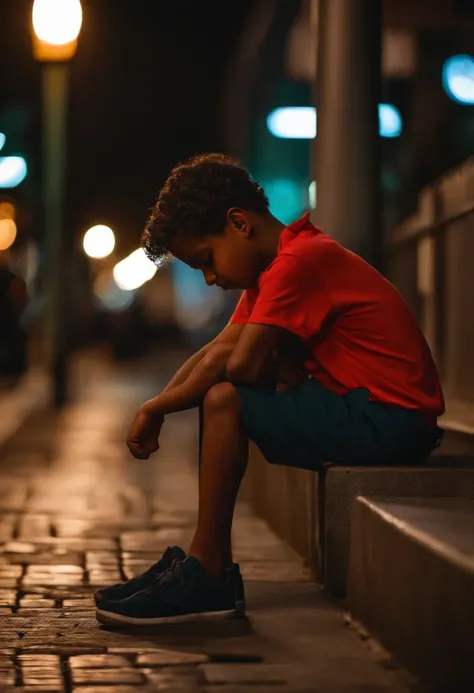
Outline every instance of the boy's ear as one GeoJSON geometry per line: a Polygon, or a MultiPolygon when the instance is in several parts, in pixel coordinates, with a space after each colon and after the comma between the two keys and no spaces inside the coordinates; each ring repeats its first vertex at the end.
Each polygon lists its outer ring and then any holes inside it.
{"type": "Polygon", "coordinates": [[[246,236],[249,236],[251,232],[251,227],[250,222],[246,214],[241,210],[237,208],[230,208],[227,213],[227,219],[232,225],[238,233],[242,233],[246,236]]]}

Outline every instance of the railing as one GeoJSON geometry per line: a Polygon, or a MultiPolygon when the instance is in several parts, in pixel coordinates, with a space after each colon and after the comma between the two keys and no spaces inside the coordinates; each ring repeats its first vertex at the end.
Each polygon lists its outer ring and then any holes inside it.
{"type": "Polygon", "coordinates": [[[390,279],[404,296],[418,320],[429,343],[440,371],[446,396],[450,400],[474,403],[474,156],[421,192],[417,213],[407,219],[393,231],[390,246],[388,273],[390,279]]]}

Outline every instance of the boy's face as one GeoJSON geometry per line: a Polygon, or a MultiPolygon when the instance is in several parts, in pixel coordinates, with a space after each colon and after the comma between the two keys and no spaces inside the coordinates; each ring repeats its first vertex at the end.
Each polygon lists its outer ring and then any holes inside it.
{"type": "Polygon", "coordinates": [[[193,268],[202,271],[206,282],[209,286],[216,285],[224,289],[248,289],[255,285],[260,274],[259,255],[250,221],[246,213],[238,211],[229,215],[223,234],[203,236],[196,238],[188,236],[176,239],[169,249],[172,254],[193,268]]]}

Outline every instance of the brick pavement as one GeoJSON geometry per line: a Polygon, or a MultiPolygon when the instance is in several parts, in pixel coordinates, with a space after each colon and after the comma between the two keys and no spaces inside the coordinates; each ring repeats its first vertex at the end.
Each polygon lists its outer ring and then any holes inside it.
{"type": "Polygon", "coordinates": [[[194,624],[118,632],[96,625],[92,589],[133,576],[147,567],[168,544],[188,544],[194,526],[197,496],[196,459],[197,435],[195,415],[187,413],[170,418],[164,429],[160,454],[151,462],[131,460],[123,444],[124,433],[137,403],[160,387],[161,375],[171,367],[171,359],[159,359],[154,379],[137,366],[119,370],[104,361],[86,360],[75,365],[77,401],[60,414],[38,413],[0,453],[0,693],[15,691],[42,693],[149,693],[153,691],[217,691],[232,693],[279,691],[339,693],[346,691],[397,693],[405,690],[397,675],[381,666],[381,659],[344,626],[341,612],[325,601],[298,556],[286,546],[240,502],[234,536],[236,558],[241,564],[249,601],[248,618],[214,624],[194,624]]]}

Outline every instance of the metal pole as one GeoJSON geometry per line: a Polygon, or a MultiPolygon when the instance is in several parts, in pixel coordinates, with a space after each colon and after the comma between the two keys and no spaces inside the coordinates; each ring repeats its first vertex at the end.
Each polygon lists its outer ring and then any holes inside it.
{"type": "Polygon", "coordinates": [[[317,206],[314,214],[315,222],[343,245],[356,252],[376,266],[381,264],[382,236],[379,182],[378,104],[380,92],[381,56],[381,0],[319,0],[318,19],[318,60],[317,81],[315,86],[317,111],[317,135],[314,148],[314,166],[317,185],[317,206]]]}
{"type": "Polygon", "coordinates": [[[43,65],[43,116],[44,138],[44,190],[46,233],[46,270],[45,283],[47,351],[53,384],[53,398],[55,406],[62,406],[67,400],[67,327],[66,322],[67,268],[65,237],[63,223],[66,127],[68,68],[67,63],[48,63],[43,65]]]}

